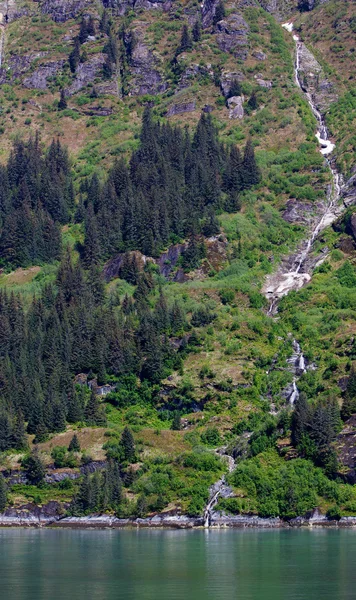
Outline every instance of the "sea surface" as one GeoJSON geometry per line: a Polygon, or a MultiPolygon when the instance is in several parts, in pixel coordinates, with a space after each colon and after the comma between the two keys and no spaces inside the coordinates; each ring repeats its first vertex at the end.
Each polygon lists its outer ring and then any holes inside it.
{"type": "Polygon", "coordinates": [[[0,529],[0,600],[270,600],[356,600],[356,531],[350,530],[195,530],[191,531],[173,530],[58,530],[0,529]]]}

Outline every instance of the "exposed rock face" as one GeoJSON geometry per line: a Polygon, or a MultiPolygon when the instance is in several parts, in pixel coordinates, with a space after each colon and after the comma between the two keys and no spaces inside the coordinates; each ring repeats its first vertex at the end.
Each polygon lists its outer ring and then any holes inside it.
{"type": "Polygon", "coordinates": [[[80,12],[90,5],[90,0],[46,0],[40,5],[42,14],[48,14],[56,22],[64,22],[70,19],[74,19],[80,12]]]}
{"type": "Polygon", "coordinates": [[[265,61],[267,57],[265,53],[261,51],[256,51],[252,53],[252,55],[253,57],[260,61],[265,61]]]}
{"type": "Polygon", "coordinates": [[[343,201],[346,207],[356,204],[356,166],[354,169],[354,173],[346,183],[342,192],[343,201]]]}
{"type": "Polygon", "coordinates": [[[221,74],[220,81],[220,86],[223,94],[226,98],[228,96],[233,82],[236,81],[241,82],[245,79],[244,75],[240,72],[236,71],[234,72],[224,72],[221,74]]]}
{"type": "Polygon", "coordinates": [[[106,8],[113,9],[115,14],[119,16],[123,16],[128,8],[133,8],[134,4],[134,0],[102,0],[103,6],[106,8]]]}
{"type": "Polygon", "coordinates": [[[23,86],[27,88],[34,89],[47,89],[47,79],[56,75],[62,68],[65,62],[64,60],[56,61],[50,62],[36,69],[33,73],[23,80],[23,86]]]}
{"type": "Polygon", "coordinates": [[[170,10],[172,6],[172,0],[106,0],[102,0],[104,7],[108,8],[113,9],[116,15],[123,16],[128,9],[136,9],[153,10],[158,9],[166,11],[170,10]]]}
{"type": "Polygon", "coordinates": [[[196,64],[190,64],[185,70],[182,74],[180,78],[179,85],[179,89],[177,92],[182,89],[189,87],[193,82],[196,79],[202,76],[206,76],[207,75],[213,79],[214,75],[210,65],[203,66],[196,64]]]}
{"type": "Polygon", "coordinates": [[[158,58],[147,46],[144,42],[142,32],[137,32],[135,42],[130,61],[130,70],[132,78],[129,84],[129,95],[134,96],[142,95],[146,94],[155,95],[163,92],[167,89],[167,85],[163,78],[163,76],[159,70],[160,62],[158,58]]]}
{"type": "Polygon", "coordinates": [[[309,223],[310,219],[310,216],[313,212],[313,204],[305,201],[300,201],[293,199],[289,199],[286,204],[286,207],[281,217],[286,221],[290,223],[309,223]]]}
{"type": "Polygon", "coordinates": [[[249,27],[240,14],[233,13],[217,24],[217,42],[219,47],[222,51],[231,53],[235,57],[241,60],[246,60],[248,51],[248,37],[249,27]]]}
{"type": "Polygon", "coordinates": [[[96,77],[101,70],[103,66],[105,59],[103,54],[96,54],[87,61],[78,65],[76,72],[76,76],[71,86],[64,91],[67,96],[71,96],[90,83],[93,82],[96,77]]]}
{"type": "MultiPolygon", "coordinates": [[[[157,260],[146,256],[138,251],[133,251],[128,254],[135,255],[137,264],[139,269],[142,270],[148,261],[154,262],[159,266],[160,274],[166,278],[170,278],[171,274],[177,263],[179,258],[187,246],[187,243],[171,245],[167,251],[162,254],[157,260]]],[[[124,254],[120,254],[108,261],[108,262],[104,267],[103,274],[106,281],[109,281],[114,278],[119,277],[121,265],[123,260],[124,254]]],[[[187,278],[180,268],[175,274],[174,281],[185,281],[187,278]]]]}
{"type": "Polygon", "coordinates": [[[168,0],[161,0],[163,1],[158,0],[154,1],[146,0],[136,0],[134,3],[134,8],[137,9],[141,8],[146,10],[159,9],[167,11],[172,7],[172,2],[168,0]]]}
{"type": "Polygon", "coordinates": [[[216,8],[219,2],[219,0],[204,0],[201,8],[202,22],[202,26],[204,29],[212,25],[213,23],[216,8]]]}
{"type": "Polygon", "coordinates": [[[244,115],[243,103],[244,99],[243,96],[233,96],[227,100],[227,102],[229,110],[229,118],[232,119],[242,119],[244,115]]]}
{"type": "Polygon", "coordinates": [[[34,504],[30,503],[17,508],[9,508],[0,514],[0,526],[35,526],[39,527],[51,524],[61,518],[64,509],[57,501],[52,501],[40,507],[34,504]]]}
{"type": "Polygon", "coordinates": [[[168,109],[167,114],[168,117],[171,116],[188,112],[191,112],[195,110],[196,106],[196,104],[194,100],[192,101],[173,105],[168,109]]]}
{"type": "MultiPolygon", "coordinates": [[[[160,269],[160,274],[168,279],[170,276],[172,271],[175,267],[179,259],[179,258],[186,248],[188,244],[176,244],[169,247],[167,251],[161,255],[157,262],[160,269]]],[[[183,270],[179,276],[178,274],[178,279],[175,278],[175,281],[182,281],[181,275],[184,275],[183,270]]]]}
{"type": "Polygon", "coordinates": [[[321,66],[305,45],[300,42],[299,49],[299,79],[303,90],[311,94],[314,104],[317,106],[321,113],[325,113],[332,102],[336,101],[338,97],[331,82],[326,77],[321,66]]]}
{"type": "Polygon", "coordinates": [[[345,422],[343,430],[340,433],[337,438],[337,450],[338,458],[341,464],[354,472],[355,472],[356,462],[356,416],[354,415],[345,422]]]}
{"type": "Polygon", "coordinates": [[[8,69],[4,68],[0,68],[0,84],[12,81],[17,78],[21,76],[25,73],[30,69],[32,64],[35,60],[46,56],[47,52],[39,52],[35,53],[31,53],[26,55],[13,55],[9,57],[7,61],[7,65],[8,69]]]}

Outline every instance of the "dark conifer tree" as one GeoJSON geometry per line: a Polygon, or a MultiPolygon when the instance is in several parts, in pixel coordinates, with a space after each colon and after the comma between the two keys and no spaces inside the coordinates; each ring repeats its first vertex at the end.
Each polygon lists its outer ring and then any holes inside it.
{"type": "Polygon", "coordinates": [[[135,444],[134,439],[132,433],[128,427],[125,427],[122,434],[121,439],[121,445],[123,449],[124,459],[131,463],[135,461],[136,455],[135,444]]]}
{"type": "Polygon", "coordinates": [[[248,101],[248,105],[251,110],[256,110],[258,107],[258,101],[256,91],[253,91],[248,101]]]}
{"type": "Polygon", "coordinates": [[[78,438],[76,434],[74,434],[69,444],[68,449],[69,452],[80,452],[81,450],[80,444],[78,438]]]}
{"type": "Polygon", "coordinates": [[[84,414],[86,423],[91,426],[106,426],[106,419],[105,414],[94,391],[92,390],[88,401],[86,405],[84,414]]]}
{"type": "Polygon", "coordinates": [[[58,109],[61,110],[66,109],[67,107],[67,102],[64,90],[62,87],[60,94],[60,99],[58,103],[58,109]]]}
{"type": "Polygon", "coordinates": [[[251,139],[249,138],[246,144],[244,153],[242,169],[242,176],[243,184],[244,188],[248,188],[256,184],[260,181],[260,173],[256,163],[253,145],[251,139]]]}
{"type": "Polygon", "coordinates": [[[0,512],[3,512],[6,506],[7,502],[7,488],[4,477],[2,473],[0,473],[0,512]]]}
{"type": "Polygon", "coordinates": [[[177,50],[177,54],[179,54],[188,50],[192,48],[192,40],[189,32],[188,25],[184,24],[183,26],[180,43],[178,48],[177,50]]]}
{"type": "Polygon", "coordinates": [[[78,37],[80,44],[82,44],[86,42],[89,34],[88,29],[88,20],[83,16],[81,20],[79,35],[78,37]]]}
{"type": "Polygon", "coordinates": [[[70,69],[72,73],[75,73],[77,67],[80,61],[80,43],[78,37],[76,37],[74,41],[74,46],[69,56],[69,61],[70,69]]]}
{"type": "Polygon", "coordinates": [[[352,365],[347,383],[346,391],[343,402],[341,414],[343,419],[346,420],[352,415],[356,413],[356,370],[354,365],[352,365]]]}
{"type": "Polygon", "coordinates": [[[194,24],[192,31],[192,35],[194,42],[196,42],[200,41],[201,37],[201,24],[199,19],[197,19],[194,24]]]}
{"type": "Polygon", "coordinates": [[[292,444],[296,447],[299,445],[302,440],[303,435],[307,433],[308,428],[310,419],[310,411],[308,405],[307,399],[305,394],[301,392],[296,400],[293,414],[292,418],[291,429],[292,444]]]}
{"type": "Polygon", "coordinates": [[[220,0],[216,7],[213,20],[213,24],[216,25],[219,21],[223,20],[226,15],[226,13],[223,1],[221,0],[220,0]]]}
{"type": "Polygon", "coordinates": [[[30,483],[34,485],[39,485],[43,483],[45,476],[46,471],[44,464],[41,459],[37,451],[36,450],[22,460],[22,465],[25,470],[26,475],[30,483]]]}

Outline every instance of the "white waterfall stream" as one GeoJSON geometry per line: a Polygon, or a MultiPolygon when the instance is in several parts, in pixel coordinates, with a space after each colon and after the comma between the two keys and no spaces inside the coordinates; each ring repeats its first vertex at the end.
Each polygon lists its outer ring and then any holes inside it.
{"type": "MultiPolygon", "coordinates": [[[[328,190],[327,196],[315,219],[306,239],[301,244],[296,252],[285,259],[275,273],[267,277],[266,283],[263,290],[270,303],[268,314],[273,316],[277,313],[279,299],[286,295],[292,290],[297,290],[310,281],[312,274],[312,265],[308,270],[307,260],[313,248],[314,243],[319,234],[337,218],[343,209],[338,206],[341,193],[341,177],[334,165],[333,160],[326,157],[334,151],[335,145],[328,137],[328,131],[323,117],[314,101],[312,96],[303,86],[300,75],[301,63],[301,54],[303,50],[303,44],[297,35],[293,34],[293,38],[296,46],[294,76],[296,84],[306,97],[310,107],[317,121],[316,137],[320,145],[320,151],[324,156],[332,177],[332,183],[328,190]]],[[[297,380],[306,370],[306,361],[297,341],[293,339],[293,353],[288,361],[289,367],[293,373],[293,379],[288,398],[289,403],[293,406],[299,395],[297,380]]],[[[292,34],[293,28],[293,23],[286,23],[281,25],[292,34]]]]}
{"type": "MultiPolygon", "coordinates": [[[[326,157],[332,153],[335,147],[334,143],[328,138],[328,132],[322,115],[315,104],[311,94],[303,88],[300,78],[300,58],[303,45],[296,34],[292,35],[296,45],[294,76],[296,84],[305,95],[317,122],[317,131],[315,135],[320,145],[320,152],[324,155],[332,177],[332,184],[328,190],[327,197],[319,211],[309,231],[308,236],[302,243],[297,251],[282,262],[281,267],[273,274],[267,277],[263,292],[270,302],[268,314],[274,316],[277,312],[279,299],[286,295],[292,290],[298,290],[309,281],[312,273],[307,271],[306,261],[311,252],[315,241],[320,232],[332,223],[339,215],[341,211],[338,206],[341,192],[340,176],[331,160],[326,157]]],[[[297,384],[298,379],[307,369],[305,358],[298,342],[294,338],[293,343],[293,354],[287,361],[289,368],[293,374],[293,380],[287,397],[289,404],[293,405],[299,396],[297,384]]],[[[210,527],[212,514],[214,508],[227,487],[223,476],[211,489],[209,499],[204,512],[204,527],[210,527]]],[[[292,34],[293,28],[293,23],[286,23],[281,25],[292,34]]],[[[233,470],[233,466],[229,465],[229,470],[233,470]]]]}
{"type": "MultiPolygon", "coordinates": [[[[324,156],[332,177],[332,183],[328,190],[327,197],[324,203],[318,207],[318,211],[307,237],[300,245],[297,251],[284,259],[277,271],[267,277],[263,290],[270,302],[269,315],[276,314],[279,299],[287,294],[292,290],[297,290],[310,281],[312,272],[308,272],[306,263],[318,235],[338,217],[342,210],[338,205],[341,191],[341,178],[332,161],[327,156],[331,154],[336,145],[328,138],[328,131],[323,117],[314,102],[312,95],[303,88],[300,77],[300,60],[303,44],[297,35],[292,35],[296,45],[295,66],[294,72],[296,84],[306,97],[317,122],[317,129],[316,136],[320,145],[320,151],[324,156]]],[[[282,26],[292,33],[293,27],[292,23],[286,23],[282,26]]]]}

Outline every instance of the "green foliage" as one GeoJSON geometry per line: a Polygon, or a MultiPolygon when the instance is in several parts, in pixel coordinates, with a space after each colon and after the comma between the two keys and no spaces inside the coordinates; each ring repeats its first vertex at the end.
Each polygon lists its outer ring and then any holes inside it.
{"type": "Polygon", "coordinates": [[[30,484],[40,486],[44,481],[46,471],[44,464],[41,459],[37,451],[36,450],[22,459],[22,466],[25,471],[30,484]]]}
{"type": "Polygon", "coordinates": [[[4,477],[2,473],[0,473],[0,512],[3,512],[6,506],[7,502],[7,488],[4,477]]]}
{"type": "Polygon", "coordinates": [[[315,467],[311,462],[301,459],[285,462],[273,451],[269,451],[241,463],[231,476],[231,482],[255,503],[257,513],[261,516],[278,516],[286,518],[291,518],[303,515],[318,506],[320,496],[327,500],[337,498],[338,502],[343,502],[343,495],[351,486],[339,485],[329,480],[323,473],[321,469],[315,467]]]}
{"type": "Polygon", "coordinates": [[[71,452],[80,452],[81,449],[80,444],[80,443],[76,434],[74,434],[72,438],[68,447],[68,451],[71,452]]]}
{"type": "Polygon", "coordinates": [[[204,431],[201,435],[201,441],[205,444],[210,446],[217,447],[221,442],[221,438],[219,432],[216,427],[208,427],[205,432],[204,431]]]}
{"type": "Polygon", "coordinates": [[[51,452],[51,456],[54,461],[54,466],[57,468],[61,468],[66,467],[73,468],[77,466],[78,464],[77,460],[72,451],[68,452],[66,446],[55,446],[51,452]]]}

